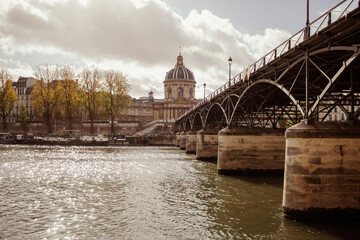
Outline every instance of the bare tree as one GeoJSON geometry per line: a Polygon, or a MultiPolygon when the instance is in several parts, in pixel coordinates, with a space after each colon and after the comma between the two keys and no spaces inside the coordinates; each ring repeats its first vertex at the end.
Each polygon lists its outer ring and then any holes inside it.
{"type": "Polygon", "coordinates": [[[95,68],[91,68],[85,67],[82,71],[80,75],[81,85],[84,95],[84,105],[88,113],[91,122],[90,131],[91,134],[94,134],[94,125],[93,127],[95,117],[99,106],[100,89],[101,73],[99,69],[95,68]]]}

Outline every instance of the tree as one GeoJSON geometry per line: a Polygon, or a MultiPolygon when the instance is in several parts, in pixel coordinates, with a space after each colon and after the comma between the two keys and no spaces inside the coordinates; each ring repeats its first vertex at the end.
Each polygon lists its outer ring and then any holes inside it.
{"type": "Polygon", "coordinates": [[[127,95],[130,89],[130,85],[126,77],[121,73],[111,70],[103,72],[103,82],[104,80],[102,91],[101,104],[106,114],[110,117],[111,127],[111,132],[113,137],[115,131],[114,126],[114,122],[115,118],[119,116],[130,104],[130,97],[127,95]]]}
{"type": "Polygon", "coordinates": [[[14,103],[18,98],[16,93],[14,89],[13,88],[13,84],[11,78],[12,78],[10,74],[8,73],[6,69],[1,69],[0,72],[0,116],[2,117],[3,127],[3,131],[7,131],[7,126],[6,119],[10,114],[14,107],[14,103]]]}
{"type": "Polygon", "coordinates": [[[19,111],[19,120],[21,125],[23,129],[24,134],[25,133],[27,129],[27,125],[30,119],[30,114],[28,108],[23,104],[21,104],[19,111]]]}
{"type": "Polygon", "coordinates": [[[62,80],[61,82],[60,102],[59,106],[60,106],[61,115],[65,117],[68,122],[69,130],[72,130],[72,126],[73,120],[78,112],[81,106],[82,102],[82,92],[79,84],[77,80],[75,80],[75,68],[69,65],[65,65],[60,68],[60,76],[62,80]]]}
{"type": "Polygon", "coordinates": [[[296,111],[292,113],[289,115],[284,114],[284,113],[279,116],[279,119],[278,124],[280,128],[288,128],[300,122],[302,118],[301,119],[302,115],[301,113],[297,108],[296,111]]]}
{"type": "Polygon", "coordinates": [[[35,77],[40,80],[36,83],[32,92],[33,102],[33,106],[37,109],[39,113],[42,113],[47,127],[48,133],[52,132],[51,125],[52,115],[55,109],[59,102],[60,97],[61,87],[57,80],[59,76],[59,71],[58,67],[47,65],[38,66],[34,73],[35,77]]]}
{"type": "Polygon", "coordinates": [[[101,76],[101,72],[96,68],[91,68],[85,67],[82,71],[80,75],[81,82],[81,86],[84,94],[84,105],[86,110],[87,110],[91,123],[90,129],[90,133],[93,134],[94,132],[94,127],[93,125],[95,117],[96,116],[99,105],[99,101],[100,93],[99,95],[101,76]]]}

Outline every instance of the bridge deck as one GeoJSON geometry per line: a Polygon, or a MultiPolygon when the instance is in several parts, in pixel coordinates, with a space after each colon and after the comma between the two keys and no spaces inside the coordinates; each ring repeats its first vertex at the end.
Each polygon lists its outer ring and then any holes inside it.
{"type": "Polygon", "coordinates": [[[176,122],[179,123],[197,113],[201,115],[204,109],[208,111],[214,103],[222,107],[216,111],[224,113],[227,124],[237,118],[246,118],[246,115],[261,112],[266,115],[270,108],[276,108],[278,113],[286,108],[288,109],[288,115],[300,111],[302,115],[317,114],[328,105],[337,101],[336,95],[341,96],[342,100],[348,93],[352,93],[353,100],[360,91],[360,62],[358,57],[360,44],[360,8],[355,1],[343,1],[310,24],[310,28],[304,28],[289,39],[237,75],[233,79],[222,86],[180,117],[176,122]],[[346,8],[341,14],[337,13],[339,7],[346,8]],[[338,14],[336,21],[334,15],[338,14]],[[349,12],[351,5],[353,10],[349,12]]]}

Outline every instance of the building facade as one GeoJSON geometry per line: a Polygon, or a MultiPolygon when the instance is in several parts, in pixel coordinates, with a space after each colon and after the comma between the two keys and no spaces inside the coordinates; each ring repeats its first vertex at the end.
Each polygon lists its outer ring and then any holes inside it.
{"type": "Polygon", "coordinates": [[[132,103],[121,116],[120,119],[129,120],[140,121],[143,123],[147,123],[153,121],[173,122],[190,108],[194,106],[197,102],[195,98],[195,91],[196,83],[194,75],[192,71],[185,67],[182,54],[179,54],[174,68],[170,69],[165,75],[165,78],[163,82],[164,86],[164,99],[154,99],[153,92],[149,92],[147,97],[142,97],[137,99],[133,99],[132,103]]]}
{"type": "MultiPolygon", "coordinates": [[[[179,117],[198,102],[195,98],[195,91],[196,83],[194,75],[189,69],[185,67],[183,57],[180,53],[177,57],[175,67],[166,72],[163,82],[164,92],[164,99],[155,99],[152,91],[149,91],[147,97],[133,98],[130,105],[115,121],[116,134],[139,134],[144,127],[159,123],[163,123],[171,127],[177,118],[179,117]]],[[[29,132],[44,132],[47,128],[42,124],[43,119],[36,112],[32,105],[32,99],[31,92],[37,80],[31,77],[20,77],[13,85],[19,99],[14,104],[14,108],[11,115],[7,120],[10,124],[10,132],[20,132],[20,125],[18,120],[20,115],[20,108],[22,104],[27,108],[30,114],[29,132]]],[[[347,120],[351,107],[350,102],[346,101],[340,103],[327,115],[320,114],[319,119],[325,118],[325,121],[343,121],[347,120]]],[[[76,130],[84,134],[88,134],[90,127],[90,121],[87,117],[86,111],[83,108],[79,113],[77,118],[74,122],[73,130],[76,130]]],[[[98,115],[95,120],[95,133],[110,133],[110,120],[105,116],[98,115]]],[[[61,116],[59,112],[55,112],[53,118],[54,120],[53,125],[54,127],[53,132],[59,132],[68,130],[66,120],[61,116]]],[[[360,111],[359,107],[355,106],[354,111],[360,111]]]]}
{"type": "MultiPolygon", "coordinates": [[[[196,83],[193,72],[186,68],[183,62],[183,56],[179,54],[174,68],[170,69],[165,75],[164,83],[164,99],[155,99],[152,91],[148,91],[148,97],[133,98],[130,105],[115,121],[116,132],[119,134],[136,134],[137,131],[147,125],[160,122],[172,125],[176,119],[197,103],[195,96],[195,89],[196,83]]],[[[15,90],[18,95],[18,99],[15,103],[11,116],[8,118],[8,122],[14,123],[13,131],[16,132],[18,124],[16,124],[20,115],[20,105],[26,106],[31,116],[30,124],[37,127],[30,127],[29,131],[35,132],[45,130],[41,125],[42,117],[37,114],[31,103],[32,99],[31,92],[37,80],[31,77],[27,78],[21,77],[13,85],[15,90]]],[[[89,133],[89,120],[84,110],[82,110],[81,118],[75,119],[74,130],[78,130],[82,133],[89,133]]],[[[96,133],[105,133],[109,132],[110,122],[105,116],[98,115],[95,120],[95,129],[96,133]]],[[[66,131],[67,130],[66,120],[60,115],[59,111],[55,111],[53,115],[54,121],[53,125],[54,127],[53,132],[66,131]]]]}
{"type": "Polygon", "coordinates": [[[8,120],[10,122],[15,122],[19,116],[20,114],[20,110],[21,104],[25,106],[29,112],[31,121],[32,120],[34,120],[35,115],[36,115],[32,105],[32,99],[31,92],[37,80],[35,78],[31,77],[22,77],[20,76],[17,82],[13,82],[13,86],[18,96],[18,100],[14,103],[14,108],[11,115],[8,120]]]}

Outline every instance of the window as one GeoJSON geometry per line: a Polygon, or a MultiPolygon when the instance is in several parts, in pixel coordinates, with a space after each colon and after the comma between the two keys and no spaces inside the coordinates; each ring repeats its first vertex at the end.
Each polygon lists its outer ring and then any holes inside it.
{"type": "Polygon", "coordinates": [[[189,91],[190,98],[193,98],[193,89],[191,87],[189,91]]]}
{"type": "Polygon", "coordinates": [[[183,97],[183,88],[181,87],[179,88],[178,89],[178,97],[183,97]]]}
{"type": "Polygon", "coordinates": [[[172,91],[172,90],[169,86],[168,91],[168,96],[171,97],[172,91]]]}

